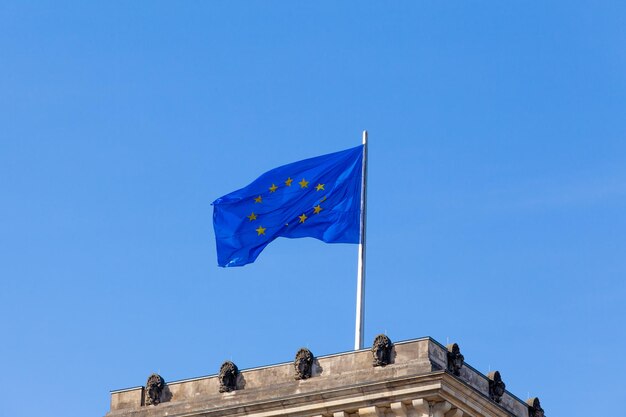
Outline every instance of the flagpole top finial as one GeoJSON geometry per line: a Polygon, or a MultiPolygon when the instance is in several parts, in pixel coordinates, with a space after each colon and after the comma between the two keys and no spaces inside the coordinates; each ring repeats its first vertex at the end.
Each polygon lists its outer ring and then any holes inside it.
{"type": "Polygon", "coordinates": [[[368,135],[368,134],[367,130],[363,130],[362,139],[362,143],[365,144],[367,143],[368,135]]]}

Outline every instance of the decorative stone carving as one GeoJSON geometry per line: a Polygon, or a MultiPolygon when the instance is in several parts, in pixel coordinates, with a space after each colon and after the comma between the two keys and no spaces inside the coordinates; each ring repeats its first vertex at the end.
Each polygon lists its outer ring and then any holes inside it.
{"type": "Polygon", "coordinates": [[[237,389],[237,379],[239,375],[239,371],[237,367],[233,362],[229,361],[225,361],[220,367],[219,378],[220,385],[219,392],[230,392],[237,389]]]}
{"type": "Polygon", "coordinates": [[[501,400],[501,397],[504,395],[506,386],[502,380],[499,371],[495,371],[488,374],[489,386],[489,397],[498,404],[501,400]]]}
{"type": "Polygon", "coordinates": [[[311,377],[312,373],[312,369],[314,357],[310,350],[304,348],[300,348],[296,354],[294,362],[294,366],[296,374],[295,377],[296,380],[307,379],[311,377]]]}
{"type": "Polygon", "coordinates": [[[391,363],[391,356],[393,345],[391,341],[385,334],[380,334],[375,337],[371,350],[373,357],[373,366],[385,366],[391,363]]]}
{"type": "Polygon", "coordinates": [[[531,398],[526,401],[527,405],[528,405],[529,417],[544,417],[544,411],[541,406],[540,403],[539,398],[535,397],[531,398]]]}
{"type": "Polygon", "coordinates": [[[145,391],[145,405],[158,405],[161,401],[161,396],[165,383],[164,379],[159,375],[155,373],[151,374],[146,382],[145,391]]]}
{"type": "Polygon", "coordinates": [[[464,356],[460,353],[460,349],[457,343],[447,345],[447,371],[459,377],[460,371],[464,363],[464,356]]]}

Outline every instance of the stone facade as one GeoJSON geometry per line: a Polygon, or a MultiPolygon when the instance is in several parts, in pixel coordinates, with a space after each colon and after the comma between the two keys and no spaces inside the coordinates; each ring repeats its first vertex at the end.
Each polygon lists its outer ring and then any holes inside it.
{"type": "Polygon", "coordinates": [[[529,417],[536,409],[505,390],[498,403],[490,398],[490,379],[465,363],[449,372],[449,349],[429,338],[409,341],[393,343],[389,363],[384,366],[376,366],[372,362],[372,350],[368,349],[314,358],[308,378],[297,378],[293,362],[260,368],[238,371],[236,389],[224,393],[219,375],[165,383],[157,405],[146,405],[146,387],[140,387],[114,391],[111,394],[111,408],[105,417],[146,417],[167,416],[190,417],[247,416],[261,417],[280,416],[323,417],[480,417],[484,416],[529,417]]]}

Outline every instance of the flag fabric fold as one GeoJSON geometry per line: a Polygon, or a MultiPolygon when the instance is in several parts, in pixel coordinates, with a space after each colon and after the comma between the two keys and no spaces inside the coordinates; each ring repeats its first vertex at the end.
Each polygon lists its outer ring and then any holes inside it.
{"type": "Polygon", "coordinates": [[[363,145],[357,147],[288,164],[268,171],[247,186],[217,199],[212,203],[214,207],[213,220],[217,246],[218,265],[224,267],[241,266],[253,262],[267,245],[278,237],[296,238],[311,237],[330,243],[360,243],[360,209],[363,145]]]}

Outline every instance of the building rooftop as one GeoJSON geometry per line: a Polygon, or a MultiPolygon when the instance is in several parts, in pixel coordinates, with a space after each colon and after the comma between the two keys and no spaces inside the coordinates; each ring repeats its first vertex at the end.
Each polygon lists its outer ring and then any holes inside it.
{"type": "Polygon", "coordinates": [[[524,401],[507,391],[498,370],[484,375],[466,363],[457,344],[444,346],[429,337],[393,343],[385,335],[378,335],[371,348],[318,357],[306,349],[299,349],[293,362],[242,370],[238,370],[235,364],[228,361],[221,365],[220,374],[175,381],[165,381],[160,375],[152,374],[144,386],[111,391],[111,405],[106,417],[185,416],[264,416],[330,416],[334,417],[389,416],[447,417],[488,416],[543,417],[543,411],[537,397],[524,401]]]}

